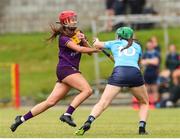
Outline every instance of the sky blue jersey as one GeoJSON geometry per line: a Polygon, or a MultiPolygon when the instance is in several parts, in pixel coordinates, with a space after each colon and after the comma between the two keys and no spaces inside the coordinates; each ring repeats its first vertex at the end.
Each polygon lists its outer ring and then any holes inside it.
{"type": "Polygon", "coordinates": [[[119,66],[130,66],[135,67],[139,69],[138,61],[139,59],[142,55],[142,51],[141,46],[137,43],[133,42],[132,46],[127,49],[126,49],[121,52],[121,49],[127,46],[128,42],[127,41],[122,39],[123,40],[116,40],[110,41],[106,41],[104,47],[111,50],[115,61],[115,63],[114,67],[119,66]]]}

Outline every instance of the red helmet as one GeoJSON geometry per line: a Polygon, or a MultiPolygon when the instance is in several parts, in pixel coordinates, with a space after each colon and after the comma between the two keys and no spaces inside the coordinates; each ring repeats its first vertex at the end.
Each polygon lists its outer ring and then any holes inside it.
{"type": "Polygon", "coordinates": [[[71,10],[67,10],[69,11],[64,11],[59,14],[59,21],[61,21],[56,23],[59,23],[64,26],[69,27],[75,27],[77,23],[77,14],[73,11],[71,10]]]}

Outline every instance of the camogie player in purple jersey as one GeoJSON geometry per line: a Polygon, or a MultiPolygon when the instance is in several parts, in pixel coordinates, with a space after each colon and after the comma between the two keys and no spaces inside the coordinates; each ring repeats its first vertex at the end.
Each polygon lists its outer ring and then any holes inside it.
{"type": "Polygon", "coordinates": [[[73,120],[71,116],[77,107],[92,94],[92,90],[90,86],[79,70],[79,65],[81,57],[81,53],[90,53],[97,52],[101,51],[95,48],[88,48],[88,43],[83,33],[78,30],[76,26],[77,24],[77,14],[73,11],[64,11],[59,14],[59,22],[57,22],[61,24],[61,27],[57,29],[56,27],[52,26],[51,27],[53,33],[49,40],[52,40],[59,36],[59,61],[57,65],[57,69],[56,72],[58,80],[55,85],[54,89],[46,100],[38,104],[32,108],[29,112],[22,116],[18,116],[15,118],[15,122],[12,124],[10,128],[13,133],[17,128],[20,125],[24,122],[36,116],[45,111],[56,104],[59,100],[63,99],[66,94],[68,93],[71,88],[74,88],[80,91],[80,92],[72,101],[64,114],[60,116],[60,120],[64,122],[65,122],[71,126],[75,127],[76,125],[73,120]]]}

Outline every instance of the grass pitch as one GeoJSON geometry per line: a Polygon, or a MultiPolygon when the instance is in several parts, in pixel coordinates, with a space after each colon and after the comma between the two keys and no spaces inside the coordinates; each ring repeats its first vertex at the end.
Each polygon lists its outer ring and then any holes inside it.
{"type": "MultiPolygon", "coordinates": [[[[147,128],[149,135],[145,136],[141,136],[137,134],[138,124],[137,125],[138,119],[138,112],[131,109],[132,108],[115,107],[111,107],[106,111],[96,120],[92,126],[91,130],[86,133],[83,137],[88,138],[102,138],[100,137],[109,138],[127,138],[125,137],[131,138],[148,137],[146,138],[153,137],[164,137],[169,138],[176,137],[180,137],[180,109],[162,109],[150,110],[147,128]]],[[[51,109],[20,126],[15,133],[12,133],[9,128],[13,120],[16,115],[25,113],[30,109],[26,108],[22,108],[19,110],[15,110],[11,108],[6,108],[0,109],[0,137],[9,137],[14,138],[31,137],[44,138],[48,137],[55,138],[53,137],[60,138],[77,138],[81,137],[74,134],[77,129],[83,124],[89,114],[92,107],[80,107],[74,114],[74,119],[79,127],[74,128],[67,125],[59,121],[59,116],[65,111],[66,107],[57,107],[51,109]]]]}

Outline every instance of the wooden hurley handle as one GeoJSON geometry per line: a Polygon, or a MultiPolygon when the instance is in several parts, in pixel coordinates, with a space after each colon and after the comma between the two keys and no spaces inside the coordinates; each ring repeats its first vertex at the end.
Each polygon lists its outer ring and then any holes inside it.
{"type": "Polygon", "coordinates": [[[111,59],[111,61],[115,62],[113,56],[106,51],[104,50],[101,51],[105,54],[105,55],[111,59]]]}

